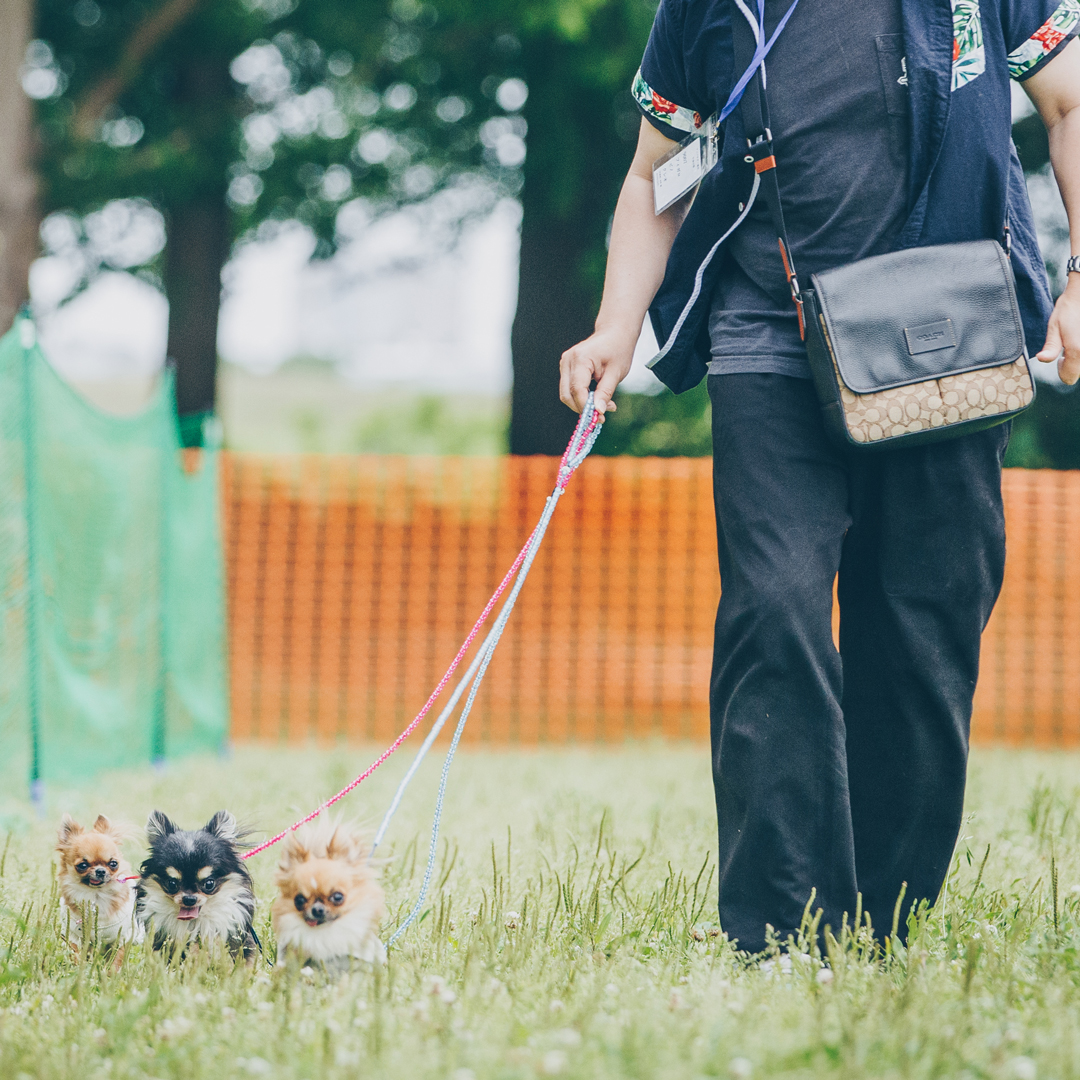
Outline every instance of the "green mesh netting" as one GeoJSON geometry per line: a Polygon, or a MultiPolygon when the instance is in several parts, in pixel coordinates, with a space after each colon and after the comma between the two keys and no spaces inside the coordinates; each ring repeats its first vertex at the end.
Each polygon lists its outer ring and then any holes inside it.
{"type": "Polygon", "coordinates": [[[103,414],[63,381],[41,354],[31,320],[20,317],[0,343],[0,770],[5,786],[40,780],[83,780],[102,769],[125,767],[195,750],[221,747],[227,728],[223,582],[218,512],[218,464],[215,450],[204,450],[198,470],[189,475],[182,468],[170,377],[164,378],[152,402],[138,416],[123,418],[103,414]]]}

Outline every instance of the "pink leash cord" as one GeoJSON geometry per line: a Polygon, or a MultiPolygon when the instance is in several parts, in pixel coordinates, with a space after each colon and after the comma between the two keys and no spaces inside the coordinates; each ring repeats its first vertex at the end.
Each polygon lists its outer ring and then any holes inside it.
{"type": "MultiPolygon", "coordinates": [[[[392,755],[416,729],[444,690],[500,598],[520,568],[536,532],[535,527],[513,564],[492,596],[441,680],[415,718],[383,753],[365,770],[344,788],[309,814],[278,834],[241,855],[240,858],[246,860],[274,846],[290,834],[313,820],[356,788],[392,755]]],[[[591,407],[593,397],[590,393],[590,405],[583,412],[576,429],[561,459],[556,485],[563,490],[591,447],[590,437],[600,424],[599,415],[591,407]]]]}

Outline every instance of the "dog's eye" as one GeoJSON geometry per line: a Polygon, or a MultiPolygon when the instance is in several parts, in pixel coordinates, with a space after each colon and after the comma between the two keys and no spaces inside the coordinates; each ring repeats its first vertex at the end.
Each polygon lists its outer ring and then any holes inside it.
{"type": "Polygon", "coordinates": [[[164,890],[170,895],[174,895],[178,890],[180,883],[173,879],[169,878],[162,882],[164,890]]]}
{"type": "Polygon", "coordinates": [[[217,883],[215,879],[212,878],[208,878],[202,882],[200,886],[201,890],[206,894],[211,894],[217,890],[217,883]]]}
{"type": "Polygon", "coordinates": [[[110,860],[108,864],[109,869],[115,871],[118,867],[118,860],[110,860]]]}
{"type": "Polygon", "coordinates": [[[329,898],[332,904],[339,907],[344,901],[344,895],[339,891],[331,894],[329,898]]]}
{"type": "Polygon", "coordinates": [[[294,899],[295,907],[299,910],[303,910],[307,902],[305,896],[301,894],[297,894],[294,899]]]}

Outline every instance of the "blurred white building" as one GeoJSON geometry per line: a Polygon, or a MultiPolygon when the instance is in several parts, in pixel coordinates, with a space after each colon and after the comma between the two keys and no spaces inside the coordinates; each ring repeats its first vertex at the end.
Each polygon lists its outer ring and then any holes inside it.
{"type": "MultiPolygon", "coordinates": [[[[346,379],[358,386],[408,385],[427,392],[505,394],[511,385],[510,332],[516,300],[519,205],[507,199],[486,219],[466,225],[457,244],[447,250],[444,240],[433,243],[424,215],[403,213],[373,223],[329,261],[311,262],[314,238],[300,226],[285,228],[271,239],[243,244],[225,269],[218,345],[223,360],[265,374],[292,358],[304,356],[333,361],[346,379]]],[[[165,358],[167,305],[162,294],[146,282],[122,272],[104,273],[77,297],[58,307],[74,276],[69,257],[59,252],[36,263],[31,284],[47,354],[66,376],[81,383],[149,376],[159,370],[165,358]]],[[[644,342],[633,384],[640,389],[657,383],[642,365],[651,351],[644,342]]]]}

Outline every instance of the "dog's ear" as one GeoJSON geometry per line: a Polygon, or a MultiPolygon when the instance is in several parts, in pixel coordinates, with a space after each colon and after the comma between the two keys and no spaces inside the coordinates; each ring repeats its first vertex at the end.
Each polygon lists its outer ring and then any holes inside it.
{"type": "Polygon", "coordinates": [[[220,810],[213,816],[204,828],[205,831],[227,842],[235,842],[239,836],[239,828],[236,818],[229,812],[225,810],[220,810]]]}
{"type": "Polygon", "coordinates": [[[293,865],[307,860],[311,854],[310,844],[308,840],[307,829],[290,833],[285,842],[280,867],[283,872],[293,865]]]}
{"type": "Polygon", "coordinates": [[[152,847],[166,837],[178,831],[177,827],[163,812],[156,810],[149,815],[146,827],[147,838],[152,847]]]}
{"type": "Polygon", "coordinates": [[[58,846],[62,848],[67,846],[75,836],[82,834],[84,830],[82,826],[73,820],[69,814],[65,813],[62,818],[58,834],[58,846]]]}
{"type": "Polygon", "coordinates": [[[339,824],[334,829],[327,843],[327,857],[352,863],[362,862],[366,853],[364,844],[344,826],[339,824]]]}
{"type": "Polygon", "coordinates": [[[275,882],[284,894],[287,886],[291,883],[291,876],[295,867],[309,858],[311,853],[306,839],[302,833],[293,832],[286,839],[283,846],[275,878],[275,882]]]}
{"type": "Polygon", "coordinates": [[[99,815],[95,821],[93,827],[93,831],[104,834],[113,834],[113,829],[112,824],[108,818],[104,815],[99,815]]]}

